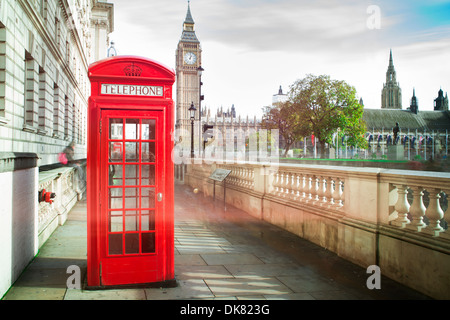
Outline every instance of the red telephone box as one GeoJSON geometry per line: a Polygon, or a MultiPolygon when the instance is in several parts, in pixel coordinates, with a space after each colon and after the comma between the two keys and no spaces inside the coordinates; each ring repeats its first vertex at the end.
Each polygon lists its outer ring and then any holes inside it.
{"type": "Polygon", "coordinates": [[[131,56],[115,56],[92,64],[89,68],[89,76],[91,83],[91,96],[89,100],[88,126],[87,185],[87,228],[88,244],[87,249],[88,287],[99,287],[144,284],[174,285],[174,184],[173,161],[171,155],[173,145],[172,138],[174,127],[174,105],[172,97],[172,87],[175,80],[175,72],[150,59],[131,56]]]}

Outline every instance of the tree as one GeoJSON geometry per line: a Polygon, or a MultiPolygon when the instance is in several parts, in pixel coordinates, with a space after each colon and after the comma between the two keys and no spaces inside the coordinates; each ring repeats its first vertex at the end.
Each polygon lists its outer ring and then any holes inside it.
{"type": "Polygon", "coordinates": [[[308,134],[313,134],[319,140],[321,158],[325,158],[325,144],[333,144],[333,135],[340,128],[341,133],[349,137],[347,141],[348,145],[357,146],[363,148],[367,148],[367,142],[364,138],[364,133],[366,132],[365,123],[362,118],[363,110],[363,106],[359,102],[356,96],[356,89],[348,84],[344,81],[332,80],[326,75],[317,76],[311,75],[307,75],[304,79],[298,80],[292,85],[289,93],[292,112],[296,114],[298,121],[306,123],[302,125],[305,128],[310,128],[308,134]]]}
{"type": "Polygon", "coordinates": [[[298,141],[310,131],[309,124],[304,122],[300,122],[297,114],[295,113],[294,106],[290,101],[278,103],[268,110],[262,122],[262,127],[266,129],[277,129],[284,142],[284,153],[283,157],[286,157],[289,150],[294,142],[298,141]]]}

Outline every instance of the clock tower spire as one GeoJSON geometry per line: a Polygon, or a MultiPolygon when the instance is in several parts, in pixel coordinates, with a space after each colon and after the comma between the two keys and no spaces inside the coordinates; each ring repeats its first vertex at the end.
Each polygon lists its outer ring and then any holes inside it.
{"type": "Polygon", "coordinates": [[[396,77],[396,73],[393,62],[392,54],[392,50],[390,50],[389,65],[386,74],[386,81],[383,86],[382,93],[382,103],[381,108],[384,109],[386,108],[391,109],[402,109],[402,100],[401,89],[397,81],[396,77]]]}
{"type": "Polygon", "coordinates": [[[190,119],[188,110],[192,102],[198,111],[199,110],[200,94],[200,76],[197,69],[201,64],[201,56],[202,50],[194,28],[195,24],[191,13],[190,2],[189,0],[186,16],[183,25],[182,33],[176,51],[176,73],[177,77],[176,84],[176,128],[190,134],[190,119]]]}

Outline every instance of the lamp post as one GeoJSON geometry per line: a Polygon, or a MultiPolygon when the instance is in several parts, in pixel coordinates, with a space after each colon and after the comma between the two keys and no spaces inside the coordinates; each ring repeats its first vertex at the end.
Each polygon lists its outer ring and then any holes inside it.
{"type": "Polygon", "coordinates": [[[202,115],[201,102],[204,98],[201,93],[201,88],[203,84],[201,80],[202,73],[204,70],[200,65],[197,69],[197,72],[199,80],[199,154],[201,154],[202,137],[201,124],[202,123],[201,120],[202,115]]]}
{"type": "Polygon", "coordinates": [[[191,159],[195,158],[194,157],[194,125],[195,115],[196,109],[192,101],[190,108],[188,109],[190,114],[191,124],[191,159]]]}

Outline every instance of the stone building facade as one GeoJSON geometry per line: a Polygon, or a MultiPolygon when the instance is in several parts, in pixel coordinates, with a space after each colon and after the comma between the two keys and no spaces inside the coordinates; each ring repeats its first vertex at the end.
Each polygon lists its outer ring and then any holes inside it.
{"type": "Polygon", "coordinates": [[[106,56],[108,37],[113,27],[113,6],[105,1],[93,0],[1,0],[0,5],[0,152],[30,152],[38,154],[40,166],[57,163],[57,154],[72,141],[76,142],[76,157],[81,159],[86,157],[87,104],[90,90],[87,72],[90,63],[106,56]]]}
{"type": "Polygon", "coordinates": [[[72,167],[60,167],[57,156],[71,141],[75,142],[75,159],[86,159],[87,141],[86,133],[88,100],[90,93],[87,65],[106,56],[109,33],[113,31],[113,5],[102,0],[0,0],[0,182],[0,269],[0,299],[37,253],[40,247],[57,226],[64,223],[67,214],[82,194],[77,175],[72,167]],[[56,195],[52,201],[41,201],[40,197],[45,191],[56,195]]]}

